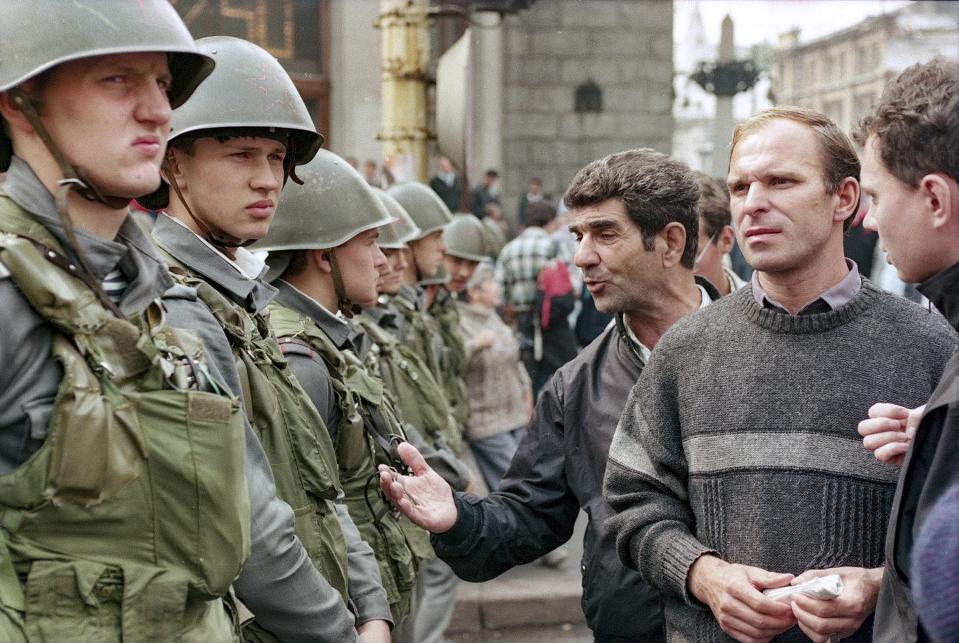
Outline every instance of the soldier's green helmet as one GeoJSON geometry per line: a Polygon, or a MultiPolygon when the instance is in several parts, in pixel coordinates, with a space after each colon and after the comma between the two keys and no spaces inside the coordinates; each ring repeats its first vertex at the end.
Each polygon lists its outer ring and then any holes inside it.
{"type": "Polygon", "coordinates": [[[416,182],[408,182],[391,186],[388,191],[389,195],[395,198],[406,211],[420,230],[420,234],[411,241],[421,239],[434,232],[442,229],[451,222],[452,218],[448,208],[439,196],[427,185],[416,182]]]}
{"type": "Polygon", "coordinates": [[[483,223],[474,214],[460,213],[453,216],[452,222],[444,228],[443,237],[447,247],[446,254],[455,257],[471,261],[479,262],[490,258],[488,254],[490,249],[483,223]]]}
{"type": "Polygon", "coordinates": [[[372,187],[373,192],[379,199],[394,220],[392,224],[384,225],[380,231],[380,236],[377,243],[381,249],[399,249],[406,248],[409,241],[418,238],[421,234],[420,230],[406,211],[395,199],[382,189],[376,187],[372,187]]]}
{"type": "Polygon", "coordinates": [[[336,248],[364,231],[390,224],[394,219],[360,174],[338,155],[321,149],[310,162],[301,168],[300,174],[303,184],[299,186],[289,185],[283,191],[268,235],[252,245],[253,250],[277,252],[336,248]]]}
{"type": "MultiPolygon", "coordinates": [[[[30,0],[21,2],[5,2],[0,19],[0,92],[6,92],[62,63],[102,55],[145,52],[167,53],[172,79],[168,92],[172,108],[181,105],[214,68],[214,59],[199,50],[184,23],[167,0],[110,1],[102,0],[30,0]]],[[[0,172],[8,168],[12,152],[9,141],[0,130],[0,172]]]]}
{"type": "MultiPolygon", "coordinates": [[[[317,131],[308,110],[292,80],[274,56],[254,43],[236,37],[214,36],[196,40],[197,49],[217,62],[215,69],[191,98],[172,113],[170,144],[212,136],[273,135],[287,144],[286,172],[289,176],[295,167],[309,162],[321,147],[324,138],[317,131]]],[[[164,208],[168,201],[168,186],[164,183],[156,193],[137,201],[150,208],[164,208]]]]}

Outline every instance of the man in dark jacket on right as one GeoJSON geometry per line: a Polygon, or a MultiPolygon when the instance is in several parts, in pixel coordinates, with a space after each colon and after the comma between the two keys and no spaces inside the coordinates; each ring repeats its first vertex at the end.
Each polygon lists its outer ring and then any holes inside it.
{"type": "Polygon", "coordinates": [[[587,165],[573,180],[564,200],[574,215],[570,228],[580,242],[574,259],[600,311],[616,314],[616,321],[574,359],[559,369],[542,391],[529,426],[498,492],[483,499],[452,491],[410,445],[400,445],[401,455],[415,475],[399,476],[381,471],[381,483],[407,517],[434,533],[434,550],[462,578],[476,582],[488,580],[516,565],[531,562],[569,540],[580,508],[589,515],[583,559],[583,610],[597,641],[663,641],[664,635],[660,601],[656,591],[618,561],[610,532],[603,525],[611,510],[601,494],[610,439],[629,392],[660,335],[677,320],[719,297],[708,282],[697,283],[692,272],[696,251],[698,186],[689,168],[657,152],[645,149],[617,153],[587,165]]]}
{"type": "MultiPolygon", "coordinates": [[[[873,113],[863,120],[856,138],[863,147],[862,188],[873,200],[863,226],[879,232],[880,242],[903,282],[918,284],[918,288],[955,327],[959,327],[959,64],[939,59],[910,67],[888,86],[873,113]]],[[[911,596],[910,567],[913,544],[932,505],[959,480],[959,355],[953,355],[928,403],[915,411],[891,404],[876,404],[859,427],[866,447],[882,461],[902,467],[886,535],[885,570],[876,608],[874,636],[876,641],[907,642],[931,640],[918,619],[911,596]]]]}

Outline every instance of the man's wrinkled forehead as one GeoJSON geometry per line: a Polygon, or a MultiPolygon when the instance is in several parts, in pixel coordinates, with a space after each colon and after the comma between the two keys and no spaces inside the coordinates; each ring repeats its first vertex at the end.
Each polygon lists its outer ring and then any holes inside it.
{"type": "Polygon", "coordinates": [[[628,230],[630,226],[634,226],[628,216],[624,203],[619,198],[611,198],[596,204],[575,207],[569,210],[572,220],[569,225],[569,231],[574,234],[584,234],[589,231],[596,231],[606,229],[628,230]]]}

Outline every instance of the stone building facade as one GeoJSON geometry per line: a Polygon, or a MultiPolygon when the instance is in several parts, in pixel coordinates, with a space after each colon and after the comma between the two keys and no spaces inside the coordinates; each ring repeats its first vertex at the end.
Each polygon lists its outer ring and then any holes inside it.
{"type": "MultiPolygon", "coordinates": [[[[671,1],[654,0],[616,1],[540,0],[527,11],[504,19],[505,65],[502,138],[504,191],[507,213],[526,188],[526,180],[535,175],[543,180],[545,191],[560,197],[577,170],[590,161],[619,150],[646,146],[669,154],[672,147],[673,6],[671,1]],[[589,98],[599,95],[599,104],[589,104],[589,98]]],[[[482,135],[473,144],[483,145],[482,135]]]]}
{"type": "Polygon", "coordinates": [[[909,65],[940,55],[959,60],[959,3],[922,1],[910,4],[895,12],[868,18],[851,27],[806,43],[800,42],[798,32],[783,34],[773,58],[773,87],[778,103],[799,105],[814,108],[830,116],[846,131],[850,131],[877,101],[886,83],[909,65]]]}

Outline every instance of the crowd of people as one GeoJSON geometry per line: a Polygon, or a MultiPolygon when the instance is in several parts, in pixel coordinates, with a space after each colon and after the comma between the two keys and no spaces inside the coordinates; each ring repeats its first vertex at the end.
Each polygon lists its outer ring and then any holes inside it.
{"type": "Polygon", "coordinates": [[[494,169],[471,191],[444,157],[431,183],[377,181],[377,168],[328,151],[291,79],[270,52],[237,37],[193,38],[167,0],[116,3],[107,21],[80,3],[39,0],[9,8],[0,22],[2,48],[19,54],[0,58],[0,320],[0,578],[1,640],[441,641],[451,619],[458,580],[482,581],[553,552],[569,539],[579,512],[588,514],[583,570],[583,611],[597,641],[957,640],[957,388],[955,283],[959,258],[959,66],[938,59],[903,71],[854,135],[862,154],[829,118],[805,108],[773,107],[736,126],[725,185],[651,149],[628,150],[588,163],[556,204],[535,178],[518,205],[516,235],[510,239],[494,169]],[[858,222],[877,233],[892,265],[932,303],[924,308],[876,287],[844,253],[844,230],[858,222]],[[841,589],[829,600],[801,593],[803,582],[838,575],[841,589]],[[747,281],[730,267],[736,245],[754,270],[747,281]],[[31,29],[41,4],[48,27],[31,29]],[[794,587],[785,600],[763,592],[794,587]]]}

